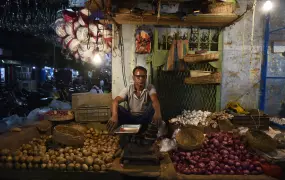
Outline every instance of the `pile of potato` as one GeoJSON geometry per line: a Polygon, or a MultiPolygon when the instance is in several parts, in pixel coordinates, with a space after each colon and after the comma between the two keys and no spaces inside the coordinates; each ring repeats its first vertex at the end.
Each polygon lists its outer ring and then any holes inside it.
{"type": "Polygon", "coordinates": [[[52,138],[52,136],[43,136],[39,139],[35,138],[27,144],[23,144],[19,149],[12,153],[9,149],[2,149],[0,153],[1,153],[0,164],[0,168],[17,169],[44,169],[68,171],[105,171],[111,168],[113,160],[113,156],[118,148],[118,144],[119,138],[115,136],[108,135],[107,132],[98,131],[91,128],[85,132],[85,139],[84,146],[81,148],[67,147],[47,150],[46,141],[52,138]]]}

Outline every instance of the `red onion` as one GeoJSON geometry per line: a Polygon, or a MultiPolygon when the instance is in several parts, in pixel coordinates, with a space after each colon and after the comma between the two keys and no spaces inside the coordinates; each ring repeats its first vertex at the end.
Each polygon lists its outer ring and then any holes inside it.
{"type": "Polygon", "coordinates": [[[230,165],[234,165],[234,161],[232,160],[228,160],[228,164],[230,165]]]}
{"type": "Polygon", "coordinates": [[[241,166],[240,162],[236,162],[235,165],[236,167],[240,167],[241,166]]]}
{"type": "Polygon", "coordinates": [[[235,160],[235,156],[231,154],[229,155],[229,159],[234,160],[235,160]]]}
{"type": "Polygon", "coordinates": [[[249,163],[245,161],[241,163],[241,165],[243,169],[247,169],[249,167],[249,163]]]}
{"type": "Polygon", "coordinates": [[[261,167],[256,167],[256,169],[258,173],[262,173],[263,171],[261,167]]]}
{"type": "Polygon", "coordinates": [[[265,159],[261,158],[260,161],[261,163],[265,163],[267,161],[265,159]]]}
{"type": "Polygon", "coordinates": [[[228,171],[231,170],[230,166],[226,165],[225,165],[224,169],[228,171]]]}
{"type": "Polygon", "coordinates": [[[248,170],[244,170],[243,172],[246,176],[247,175],[250,173],[248,170]]]}
{"type": "Polygon", "coordinates": [[[205,167],[205,164],[201,162],[202,163],[198,163],[198,167],[203,168],[205,167]]]}
{"type": "Polygon", "coordinates": [[[252,164],[250,164],[248,169],[251,171],[255,170],[255,166],[252,164]]]}

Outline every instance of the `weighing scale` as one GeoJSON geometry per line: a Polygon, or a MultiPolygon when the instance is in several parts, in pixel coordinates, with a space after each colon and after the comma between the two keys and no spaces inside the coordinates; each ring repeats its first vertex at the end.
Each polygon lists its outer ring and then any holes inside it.
{"type": "Polygon", "coordinates": [[[124,143],[123,148],[124,149],[123,154],[121,158],[121,164],[144,165],[158,165],[160,161],[159,158],[159,152],[155,147],[154,142],[155,142],[157,138],[158,128],[155,124],[151,123],[152,124],[149,124],[145,132],[140,132],[141,128],[141,125],[122,125],[114,132],[121,135],[120,139],[123,139],[124,143]]]}

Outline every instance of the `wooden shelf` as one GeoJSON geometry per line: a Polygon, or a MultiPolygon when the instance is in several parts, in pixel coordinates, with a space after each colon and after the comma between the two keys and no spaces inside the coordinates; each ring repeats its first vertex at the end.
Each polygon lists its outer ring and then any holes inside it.
{"type": "Polygon", "coordinates": [[[115,21],[119,24],[136,24],[157,25],[169,25],[186,26],[190,26],[211,27],[221,27],[226,26],[230,24],[238,18],[238,16],[233,14],[200,14],[195,16],[193,15],[187,16],[184,21],[182,20],[178,17],[174,15],[162,15],[158,20],[156,15],[145,15],[141,16],[133,15],[129,13],[118,13],[114,18],[115,21]]]}
{"type": "Polygon", "coordinates": [[[216,72],[212,74],[207,76],[193,77],[189,77],[185,78],[184,83],[185,81],[185,84],[199,85],[204,84],[220,84],[221,82],[221,73],[217,72],[216,72]]]}
{"type": "Polygon", "coordinates": [[[210,62],[217,61],[219,58],[219,54],[217,51],[216,53],[202,54],[188,54],[184,56],[184,61],[188,63],[195,63],[210,62]]]}

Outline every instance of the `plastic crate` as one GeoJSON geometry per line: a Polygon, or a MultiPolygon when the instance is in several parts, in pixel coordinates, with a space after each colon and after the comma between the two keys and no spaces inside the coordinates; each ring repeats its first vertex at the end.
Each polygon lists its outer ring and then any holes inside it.
{"type": "Polygon", "coordinates": [[[90,105],[86,106],[80,106],[79,108],[75,109],[75,121],[80,122],[102,122],[107,121],[109,120],[111,116],[111,112],[110,107],[106,106],[93,106],[90,105]]]}
{"type": "Polygon", "coordinates": [[[281,125],[272,121],[270,121],[270,124],[276,126],[278,129],[283,130],[285,129],[285,125],[281,125]]]}

